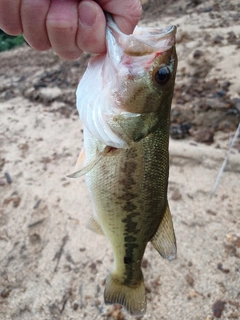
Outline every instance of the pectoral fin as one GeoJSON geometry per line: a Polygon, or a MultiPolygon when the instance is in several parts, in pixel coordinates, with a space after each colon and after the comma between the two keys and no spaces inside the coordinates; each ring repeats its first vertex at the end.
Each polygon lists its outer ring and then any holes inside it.
{"type": "Polygon", "coordinates": [[[166,259],[171,260],[175,258],[177,249],[176,246],[176,241],[172,220],[171,214],[168,204],[167,206],[163,218],[157,231],[151,240],[152,243],[154,247],[160,254],[163,258],[168,258],[166,259]]]}
{"type": "Polygon", "coordinates": [[[91,216],[91,217],[88,222],[86,227],[90,230],[98,234],[103,235],[104,235],[104,234],[101,227],[98,222],[94,217],[95,216],[91,216]]]}
{"type": "Polygon", "coordinates": [[[84,167],[86,162],[85,150],[84,147],[83,147],[80,152],[77,162],[75,167],[76,169],[77,170],[84,167]]]}
{"type": "Polygon", "coordinates": [[[102,158],[105,154],[106,155],[111,148],[112,147],[106,146],[103,151],[97,151],[95,156],[87,163],[85,165],[86,160],[85,159],[85,153],[84,149],[81,150],[77,163],[76,167],[81,169],[79,169],[70,175],[67,175],[67,177],[72,178],[77,178],[84,175],[90,171],[102,158]]]}

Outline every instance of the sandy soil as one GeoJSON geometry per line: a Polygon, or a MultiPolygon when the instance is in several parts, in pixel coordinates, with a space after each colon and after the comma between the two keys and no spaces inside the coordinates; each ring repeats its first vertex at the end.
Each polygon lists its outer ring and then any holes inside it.
{"type": "Polygon", "coordinates": [[[240,138],[236,143],[214,197],[209,197],[219,170],[229,147],[229,142],[239,122],[240,104],[240,8],[237,1],[149,1],[144,4],[144,13],[141,25],[164,25],[174,24],[178,26],[178,44],[179,64],[172,115],[170,151],[169,199],[178,243],[178,257],[170,263],[162,259],[150,244],[147,248],[143,262],[143,269],[147,291],[148,307],[146,315],[142,317],[129,317],[119,306],[105,306],[103,300],[104,281],[113,263],[112,255],[107,239],[86,229],[85,225],[92,211],[90,200],[83,178],[72,180],[65,177],[73,170],[82,142],[82,129],[75,107],[75,89],[89,57],[85,55],[77,62],[64,62],[51,52],[37,53],[28,46],[0,54],[0,273],[0,319],[27,320],[45,320],[106,319],[122,320],[126,319],[187,320],[240,319],[240,138]]]}

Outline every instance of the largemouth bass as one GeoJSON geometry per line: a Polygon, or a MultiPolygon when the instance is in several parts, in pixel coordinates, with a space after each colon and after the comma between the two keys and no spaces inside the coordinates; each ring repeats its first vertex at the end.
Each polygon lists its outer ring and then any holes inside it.
{"type": "Polygon", "coordinates": [[[84,146],[80,154],[77,166],[77,171],[69,177],[76,177],[85,174],[88,187],[90,191],[94,212],[88,224],[90,229],[107,237],[112,247],[114,258],[114,264],[112,272],[107,276],[104,297],[106,303],[118,303],[123,305],[130,314],[144,314],[146,310],[146,302],[144,281],[141,267],[141,263],[147,243],[150,241],[163,258],[174,259],[176,252],[176,243],[172,220],[167,198],[169,166],[168,144],[169,140],[169,121],[177,64],[177,58],[175,48],[175,40],[176,26],[163,29],[157,28],[136,28],[132,35],[122,34],[112,19],[108,17],[106,34],[107,46],[107,53],[92,58],[85,73],[80,81],[77,91],[77,107],[84,126],[84,146]]]}

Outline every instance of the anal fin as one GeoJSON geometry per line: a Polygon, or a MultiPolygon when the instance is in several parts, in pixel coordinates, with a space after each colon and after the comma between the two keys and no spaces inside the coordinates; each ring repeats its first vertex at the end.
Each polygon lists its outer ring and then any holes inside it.
{"type": "Polygon", "coordinates": [[[88,229],[98,234],[103,235],[104,235],[104,234],[100,225],[96,219],[95,220],[94,216],[91,216],[91,217],[88,222],[86,226],[88,229]]]}
{"type": "Polygon", "coordinates": [[[160,254],[163,258],[168,258],[166,259],[171,260],[175,258],[177,250],[176,244],[176,240],[172,221],[171,213],[168,204],[167,205],[164,215],[157,231],[151,240],[151,242],[154,247],[160,254]]]}

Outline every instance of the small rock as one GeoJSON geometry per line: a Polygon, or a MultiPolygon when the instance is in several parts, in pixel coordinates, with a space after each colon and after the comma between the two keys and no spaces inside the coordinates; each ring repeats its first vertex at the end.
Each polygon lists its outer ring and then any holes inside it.
{"type": "Polygon", "coordinates": [[[145,284],[145,289],[146,293],[151,293],[152,291],[150,286],[146,283],[145,284]]]}
{"type": "Polygon", "coordinates": [[[95,264],[94,262],[90,264],[89,267],[92,273],[95,274],[99,271],[97,269],[96,262],[95,264]]]}
{"type": "Polygon", "coordinates": [[[189,273],[186,277],[187,283],[191,286],[195,285],[194,284],[194,279],[189,273]]]}
{"type": "Polygon", "coordinates": [[[13,194],[11,197],[4,199],[3,204],[5,205],[9,205],[7,204],[12,203],[14,208],[17,208],[19,205],[21,201],[21,198],[18,196],[13,194]]]}
{"type": "Polygon", "coordinates": [[[224,244],[225,249],[229,255],[238,257],[239,259],[240,257],[240,237],[238,235],[234,234],[227,234],[225,239],[224,244]]]}
{"type": "Polygon", "coordinates": [[[240,319],[240,312],[234,312],[236,313],[232,313],[229,315],[229,319],[240,319]]]}
{"type": "Polygon", "coordinates": [[[202,128],[198,130],[194,133],[194,138],[196,142],[199,142],[208,144],[212,144],[214,141],[214,132],[210,129],[206,128],[202,128]]]}
{"type": "Polygon", "coordinates": [[[237,37],[233,31],[229,32],[228,31],[228,35],[227,40],[229,44],[235,44],[237,39],[237,37]]]}
{"type": "Polygon", "coordinates": [[[209,209],[205,212],[207,212],[209,214],[214,216],[218,214],[216,212],[209,209]]]}
{"type": "Polygon", "coordinates": [[[178,188],[176,189],[175,189],[171,197],[172,200],[177,201],[181,199],[182,197],[180,192],[178,188]]]}
{"type": "Polygon", "coordinates": [[[235,307],[235,308],[239,308],[240,307],[240,303],[236,301],[229,300],[228,303],[235,307]]]}
{"type": "Polygon", "coordinates": [[[99,299],[95,299],[94,302],[94,304],[97,308],[100,304],[101,306],[101,301],[99,299]]]}
{"type": "Polygon", "coordinates": [[[72,306],[73,310],[75,311],[79,308],[79,304],[76,302],[74,302],[72,306]]]}
{"type": "Polygon", "coordinates": [[[228,269],[223,268],[223,267],[222,263],[218,263],[217,268],[223,272],[225,273],[229,273],[230,270],[228,269]]]}
{"type": "Polygon", "coordinates": [[[228,198],[228,195],[224,194],[221,196],[221,200],[223,201],[228,198]]]}
{"type": "Polygon", "coordinates": [[[213,40],[213,44],[220,44],[224,38],[225,37],[223,37],[219,35],[218,35],[214,37],[213,40]]]}
{"type": "Polygon", "coordinates": [[[5,163],[5,159],[4,158],[0,158],[0,170],[2,170],[2,168],[3,168],[5,163]]]}
{"type": "Polygon", "coordinates": [[[240,113],[240,98],[234,98],[233,100],[234,106],[240,113]]]}
{"type": "Polygon", "coordinates": [[[150,282],[151,288],[154,289],[159,288],[159,287],[161,284],[158,278],[154,279],[154,280],[150,282]]]}
{"type": "Polygon", "coordinates": [[[195,7],[201,4],[202,2],[202,0],[190,0],[190,1],[187,5],[187,7],[195,7]]]}
{"type": "Polygon", "coordinates": [[[13,205],[13,207],[16,208],[18,207],[21,201],[21,198],[18,196],[16,196],[12,198],[13,200],[12,199],[13,205]]]}
{"type": "Polygon", "coordinates": [[[143,257],[142,264],[142,268],[147,268],[148,264],[148,260],[144,258],[143,257]]]}
{"type": "Polygon", "coordinates": [[[3,289],[0,294],[0,297],[3,298],[7,298],[8,297],[10,293],[10,289],[3,289]]]}
{"type": "Polygon", "coordinates": [[[30,242],[32,245],[36,245],[41,243],[41,238],[39,234],[36,233],[32,234],[29,238],[30,242]]]}
{"type": "Polygon", "coordinates": [[[43,88],[39,89],[39,97],[45,102],[51,102],[55,100],[61,96],[62,95],[62,91],[61,89],[57,87],[52,87],[54,88],[43,88]]]}
{"type": "Polygon", "coordinates": [[[190,290],[188,298],[191,299],[198,297],[197,296],[197,292],[196,291],[192,289],[193,290],[190,290]]]}
{"type": "Polygon", "coordinates": [[[61,113],[60,114],[66,117],[66,118],[70,118],[71,114],[72,114],[73,110],[71,107],[67,106],[62,106],[58,108],[57,111],[61,113]]]}
{"type": "Polygon", "coordinates": [[[33,207],[33,209],[37,209],[39,206],[41,202],[41,198],[40,200],[39,198],[33,207]]]}
{"type": "Polygon", "coordinates": [[[122,314],[121,309],[122,311],[122,306],[117,304],[114,304],[109,310],[107,313],[107,317],[110,317],[115,320],[125,320],[125,316],[122,314]]]}
{"type": "Polygon", "coordinates": [[[191,125],[187,123],[182,123],[184,124],[174,124],[170,125],[170,134],[171,138],[176,139],[183,139],[187,136],[185,135],[189,135],[189,130],[191,129],[191,125]]]}
{"type": "Polygon", "coordinates": [[[210,12],[214,10],[215,9],[211,6],[207,7],[204,7],[202,10],[202,12],[210,12]]]}
{"type": "Polygon", "coordinates": [[[225,302],[221,300],[217,300],[213,305],[212,307],[213,313],[216,318],[220,318],[224,309],[225,303],[225,302]]]}
{"type": "Polygon", "coordinates": [[[196,50],[193,54],[193,58],[198,59],[202,56],[204,55],[203,51],[199,50],[196,50]]]}
{"type": "Polygon", "coordinates": [[[10,184],[12,183],[12,179],[9,173],[7,172],[6,171],[4,175],[9,185],[10,184]]]}

